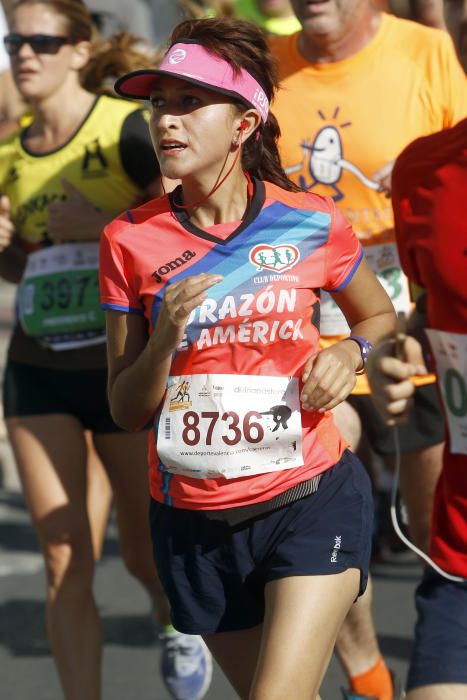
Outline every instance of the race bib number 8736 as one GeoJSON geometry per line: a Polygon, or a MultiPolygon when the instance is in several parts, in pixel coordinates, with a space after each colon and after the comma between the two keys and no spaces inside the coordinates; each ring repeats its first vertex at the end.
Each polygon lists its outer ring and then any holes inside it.
{"type": "Polygon", "coordinates": [[[170,378],[167,392],[160,418],[157,439],[158,456],[169,472],[200,478],[215,478],[220,476],[230,478],[292,468],[303,464],[302,449],[302,433],[297,378],[291,378],[238,375],[184,375],[170,378]]]}

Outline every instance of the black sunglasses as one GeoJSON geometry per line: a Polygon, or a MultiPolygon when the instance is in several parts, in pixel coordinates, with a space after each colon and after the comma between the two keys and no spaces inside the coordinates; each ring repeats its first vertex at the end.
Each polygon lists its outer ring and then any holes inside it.
{"type": "Polygon", "coordinates": [[[6,51],[10,56],[18,54],[23,44],[28,44],[36,54],[56,54],[62,46],[72,42],[68,37],[60,36],[55,36],[43,34],[23,35],[16,33],[10,33],[4,37],[4,43],[6,51]]]}

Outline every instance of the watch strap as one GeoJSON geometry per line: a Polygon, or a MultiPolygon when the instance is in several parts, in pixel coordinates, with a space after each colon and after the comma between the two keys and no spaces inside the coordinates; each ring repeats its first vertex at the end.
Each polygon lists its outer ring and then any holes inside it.
{"type": "Polygon", "coordinates": [[[367,361],[370,353],[373,348],[372,343],[363,337],[358,335],[351,335],[345,339],[350,339],[354,341],[359,345],[360,349],[363,366],[360,370],[356,371],[356,374],[363,374],[365,371],[367,361]]]}

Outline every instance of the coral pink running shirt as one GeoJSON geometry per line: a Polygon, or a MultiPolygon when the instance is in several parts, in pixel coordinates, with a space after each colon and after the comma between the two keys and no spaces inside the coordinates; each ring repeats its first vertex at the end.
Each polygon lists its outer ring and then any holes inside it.
{"type": "Polygon", "coordinates": [[[184,211],[176,207],[177,191],[121,215],[106,228],[101,243],[101,298],[103,309],[145,316],[150,333],[154,330],[164,293],[168,285],[204,272],[221,274],[224,280],[208,289],[208,297],[189,317],[184,338],[174,354],[165,397],[157,412],[149,439],[150,485],[152,498],[172,506],[190,509],[223,509],[266,501],[334,466],[347,446],[334,425],[331,413],[300,411],[301,374],[308,358],[319,350],[320,288],[338,292],[348,284],[361,262],[363,248],[331,199],[308,193],[291,193],[267,182],[254,180],[254,193],[244,220],[201,230],[192,224],[184,211]]]}

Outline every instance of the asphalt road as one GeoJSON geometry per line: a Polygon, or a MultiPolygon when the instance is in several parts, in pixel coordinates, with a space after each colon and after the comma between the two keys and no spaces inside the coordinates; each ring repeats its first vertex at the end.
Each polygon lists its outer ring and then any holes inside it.
{"type": "MultiPolygon", "coordinates": [[[[0,414],[0,698],[7,700],[61,700],[61,694],[47,642],[44,621],[44,602],[45,584],[44,571],[35,536],[20,492],[13,462],[5,437],[0,414]]],[[[97,567],[95,582],[95,593],[101,615],[104,646],[103,675],[103,700],[170,700],[158,674],[160,654],[157,631],[151,620],[149,602],[141,588],[126,572],[119,557],[115,527],[111,521],[108,529],[103,556],[97,567]]],[[[391,666],[404,680],[410,651],[415,617],[412,592],[421,573],[419,568],[414,562],[374,566],[374,612],[381,648],[391,666]]],[[[14,287],[0,282],[0,383],[4,356],[13,317],[14,287]]],[[[340,688],[344,683],[344,677],[338,663],[333,659],[321,690],[322,700],[341,700],[340,688]]],[[[233,700],[237,697],[217,667],[206,700],[233,700]]]]}
{"type": "MultiPolygon", "coordinates": [[[[2,490],[0,494],[0,659],[1,697],[10,700],[60,700],[61,696],[46,638],[43,613],[43,603],[45,586],[44,571],[34,534],[20,492],[2,490]]],[[[95,591],[102,619],[104,646],[103,676],[104,700],[169,700],[158,674],[160,651],[156,630],[150,618],[148,599],[140,587],[126,572],[119,557],[115,528],[111,521],[107,534],[103,558],[97,567],[95,591]]],[[[413,591],[419,575],[419,568],[414,562],[374,566],[374,596],[375,618],[381,647],[390,665],[401,677],[405,678],[414,622],[413,591]]],[[[337,662],[333,659],[321,690],[323,700],[340,700],[343,675],[337,662]]],[[[219,670],[215,669],[212,686],[205,700],[233,700],[237,697],[219,670]]]]}

